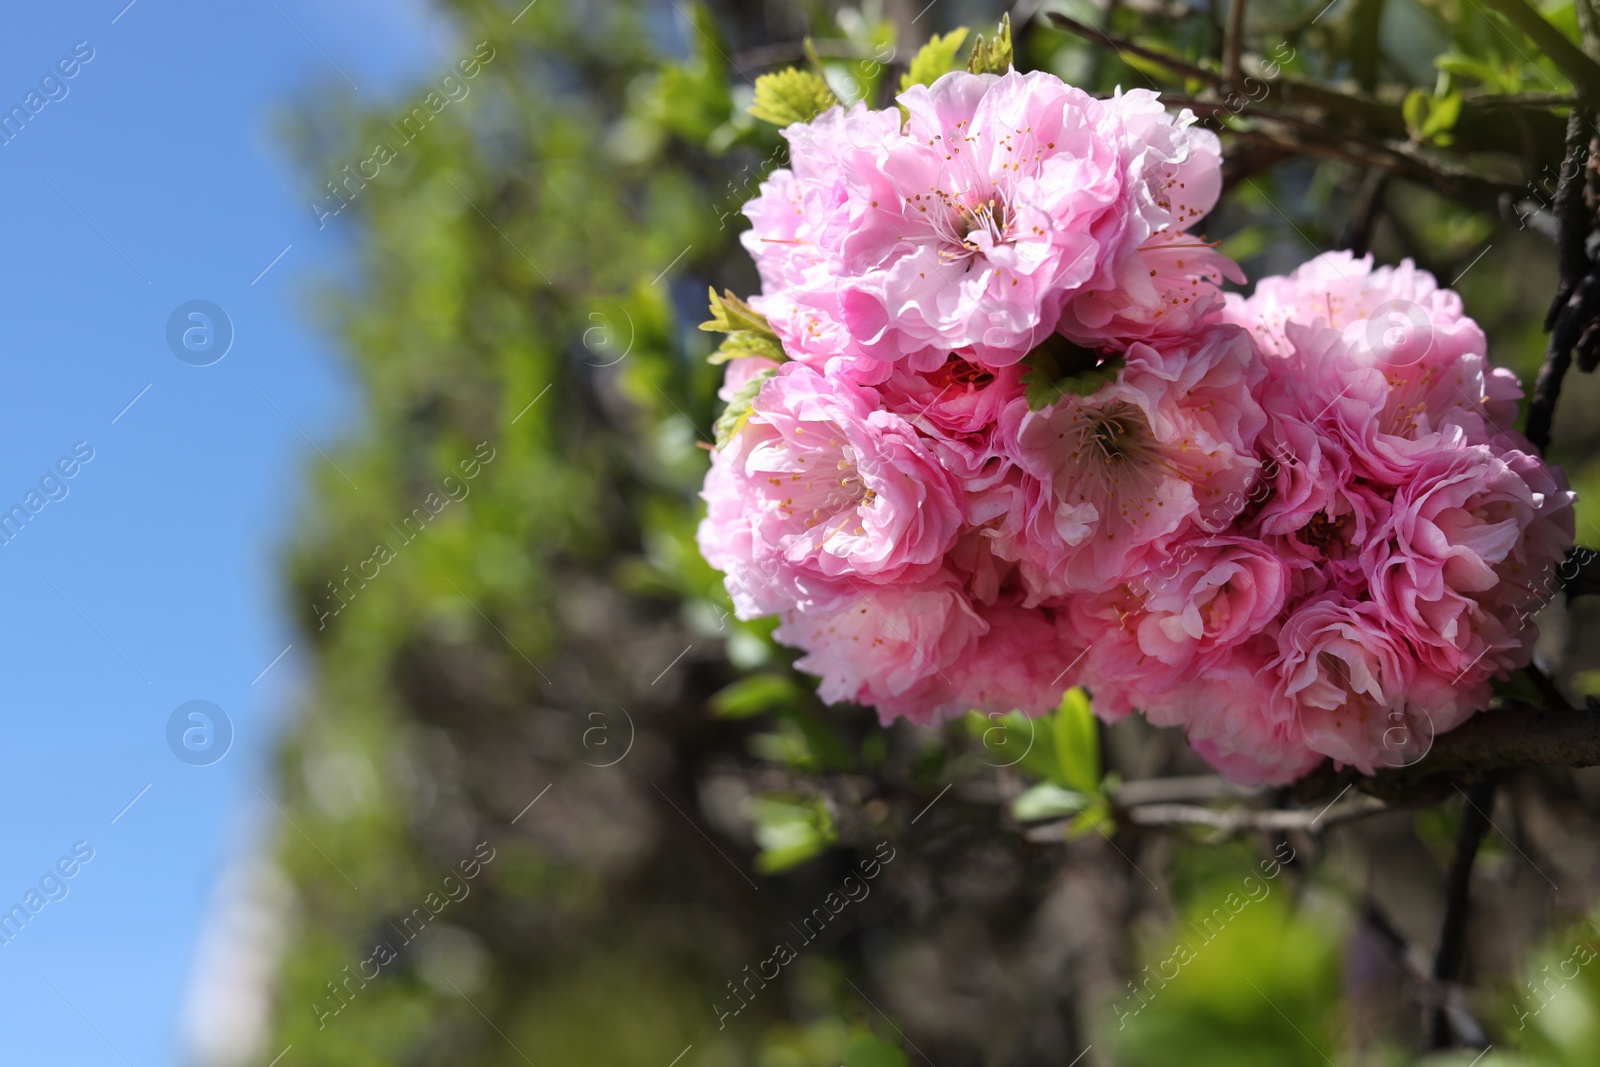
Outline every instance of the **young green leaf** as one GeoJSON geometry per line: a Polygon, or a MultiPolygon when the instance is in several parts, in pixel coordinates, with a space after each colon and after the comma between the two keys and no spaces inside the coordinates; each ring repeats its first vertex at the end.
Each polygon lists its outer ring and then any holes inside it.
{"type": "Polygon", "coordinates": [[[1033,822],[1079,814],[1091,804],[1090,798],[1082,793],[1070,790],[1051,782],[1040,782],[1027,789],[1014,800],[1012,806],[1012,816],[1021,822],[1033,822]]]}
{"type": "Polygon", "coordinates": [[[1104,360],[1096,353],[1056,335],[1034,349],[1022,362],[1026,368],[1022,380],[1030,410],[1037,411],[1053,405],[1068,395],[1088,396],[1115,377],[1123,363],[1122,357],[1118,356],[1104,360]]]}
{"type": "Polygon", "coordinates": [[[838,839],[838,832],[824,805],[819,801],[781,794],[756,797],[750,804],[754,836],[762,850],[755,860],[756,869],[764,874],[774,874],[791,868],[819,854],[838,839]]]}
{"type": "Polygon", "coordinates": [[[959,27],[942,36],[935,35],[916,53],[901,80],[900,91],[904,92],[914,85],[930,85],[945,73],[958,69],[956,54],[965,40],[969,31],[964,27],[959,27]]]}
{"type": "Polygon", "coordinates": [[[1425,139],[1437,138],[1453,129],[1460,115],[1462,106],[1462,95],[1458,92],[1453,92],[1445,96],[1434,98],[1429,116],[1423,127],[1422,133],[1425,139]]]}
{"type": "Polygon", "coordinates": [[[761,357],[781,362],[788,359],[777,339],[754,331],[734,331],[727,336],[718,348],[707,359],[714,365],[728,362],[734,359],[750,357],[761,357]]]}
{"type": "Polygon", "coordinates": [[[1012,34],[1008,13],[1002,17],[998,32],[992,41],[986,41],[982,35],[978,36],[968,62],[968,71],[975,73],[1003,74],[1010,70],[1013,60],[1012,34]]]}
{"type": "Polygon", "coordinates": [[[1098,731],[1087,694],[1081,687],[1074,687],[1065,694],[1052,722],[1061,781],[1071,789],[1089,795],[1099,794],[1101,784],[1101,774],[1098,731]]]}
{"type": "Polygon", "coordinates": [[[1068,826],[1066,836],[1068,840],[1075,840],[1085,836],[1102,826],[1113,823],[1114,817],[1110,807],[1104,800],[1097,800],[1085,808],[1068,826]]]}
{"type": "Polygon", "coordinates": [[[756,312],[745,302],[728,290],[720,297],[712,287],[709,291],[711,319],[700,324],[699,328],[704,331],[730,333],[741,331],[754,331],[775,337],[765,317],[756,312]]]}
{"type": "Polygon", "coordinates": [[[768,368],[755,375],[738,390],[714,424],[715,448],[723,449],[743,427],[749,418],[753,402],[765,381],[775,373],[775,369],[768,368]]]}
{"type": "Polygon", "coordinates": [[[719,297],[713,288],[710,292],[710,309],[713,317],[700,325],[700,329],[710,332],[724,332],[727,336],[716,351],[708,357],[712,364],[724,363],[733,359],[757,356],[782,362],[788,359],[780,343],[764,316],[756,312],[730,291],[719,297]]]}
{"type": "Polygon", "coordinates": [[[786,675],[756,674],[735,681],[712,696],[707,703],[714,717],[725,719],[740,719],[752,717],[795,704],[802,697],[798,686],[786,675]]]}
{"type": "Polygon", "coordinates": [[[797,68],[789,68],[781,71],[760,76],[755,82],[754,101],[748,110],[755,118],[783,127],[799,122],[807,122],[839,101],[825,81],[818,73],[797,68]]]}

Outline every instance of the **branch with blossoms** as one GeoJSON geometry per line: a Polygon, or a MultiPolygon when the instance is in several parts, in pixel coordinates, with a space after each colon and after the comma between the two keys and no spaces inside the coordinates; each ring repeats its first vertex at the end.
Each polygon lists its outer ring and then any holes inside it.
{"type": "MultiPolygon", "coordinates": [[[[1508,767],[1600,763],[1600,716],[1574,710],[1531,664],[1539,611],[1593,562],[1574,550],[1573,492],[1516,424],[1521,385],[1489,360],[1486,338],[1458,295],[1409,262],[1387,267],[1343,251],[1321,254],[1286,276],[1257,278],[1249,299],[1221,291],[1246,277],[1198,228],[1225,188],[1223,137],[1264,139],[1283,152],[1335,151],[1479,204],[1509,205],[1508,191],[1445,152],[1469,150],[1506,121],[1498,109],[1413,99],[1394,104],[1289,78],[1281,49],[1266,65],[1244,56],[1236,35],[1216,71],[1053,15],[1054,21],[1204,86],[1217,100],[1187,98],[1207,119],[1140,88],[1097,99],[1045,72],[1016,70],[1008,25],[958,60],[965,30],[933,40],[909,62],[895,107],[841,104],[820,67],[763,75],[751,111],[781,127],[791,155],[744,208],[762,292],[711,298],[725,379],[699,540],[743,619],[777,615],[776,640],[798,648],[824,699],[927,725],[969,714],[1067,717],[1063,693],[1088,691],[1094,715],[1111,722],[1132,714],[1184,731],[1194,752],[1235,783],[1295,786],[1309,800],[1351,785],[1397,802],[1508,767]]],[[[1556,210],[1564,275],[1549,363],[1530,410],[1549,414],[1568,350],[1600,350],[1600,277],[1583,241],[1597,218],[1583,178],[1589,142],[1574,120],[1556,210]]],[[[1312,827],[1311,812],[1130,805],[1091,782],[1067,799],[1031,798],[1029,811],[1064,803],[1078,825],[1190,823],[1214,829],[1312,827]]],[[[1364,800],[1338,819],[1379,810],[1364,800]]]]}

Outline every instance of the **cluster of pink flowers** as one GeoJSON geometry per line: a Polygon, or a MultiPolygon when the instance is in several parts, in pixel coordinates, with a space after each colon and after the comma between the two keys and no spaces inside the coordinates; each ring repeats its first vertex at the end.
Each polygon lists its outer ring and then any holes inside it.
{"type": "Polygon", "coordinates": [[[900,96],[906,112],[837,107],[784,131],[793,158],[745,209],[764,292],[750,301],[780,339],[786,362],[746,357],[729,362],[723,399],[756,390],[737,432],[713,454],[699,546],[721,571],[740,618],[779,615],[778,640],[805,650],[797,666],[820,677],[820,695],[926,724],[970,711],[1047,713],[1071,685],[1085,685],[1103,718],[1138,710],[1155,723],[1182,727],[1202,757],[1238,781],[1287,782],[1328,756],[1366,771],[1419,759],[1434,737],[1488,704],[1490,680],[1527,664],[1536,632],[1529,617],[1554,591],[1553,573],[1573,541],[1572,494],[1512,426],[1520,391],[1514,375],[1487,365],[1484,336],[1454,294],[1411,265],[1380,269],[1344,253],[1323,254],[1288,277],[1262,279],[1247,301],[1218,288],[1239,270],[1192,230],[1221,192],[1219,141],[1142,90],[1098,100],[1046,73],[950,74],[900,96]],[[1025,358],[1051,344],[1111,359],[1103,384],[1029,403],[1025,358]]]}

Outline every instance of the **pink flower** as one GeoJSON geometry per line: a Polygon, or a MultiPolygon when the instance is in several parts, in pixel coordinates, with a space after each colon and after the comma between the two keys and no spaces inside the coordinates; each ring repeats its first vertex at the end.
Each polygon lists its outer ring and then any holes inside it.
{"type": "Polygon", "coordinates": [[[1290,565],[1267,545],[1249,537],[1196,535],[1173,546],[1159,562],[1115,590],[1082,599],[1073,613],[1076,632],[1089,651],[1086,671],[1091,679],[1121,685],[1135,704],[1144,705],[1135,694],[1159,694],[1227,663],[1236,648],[1264,633],[1274,634],[1290,588],[1290,565]]]}
{"type": "Polygon", "coordinates": [[[1544,464],[1522,453],[1496,456],[1488,446],[1472,446],[1428,456],[1397,490],[1390,515],[1362,551],[1362,565],[1370,579],[1372,600],[1379,606],[1388,626],[1405,636],[1429,666],[1461,689],[1527,664],[1536,633],[1530,616],[1550,595],[1529,579],[1539,572],[1551,573],[1564,556],[1572,535],[1571,497],[1544,464]]]}
{"type": "MultiPolygon", "coordinates": [[[[1322,383],[1319,405],[1330,402],[1355,374],[1389,384],[1372,431],[1392,438],[1415,439],[1458,426],[1476,440],[1513,430],[1521,391],[1512,372],[1488,366],[1484,333],[1464,312],[1458,293],[1438,287],[1434,277],[1406,260],[1399,266],[1374,268],[1371,255],[1358,259],[1345,250],[1317,256],[1288,276],[1260,279],[1251,298],[1227,295],[1226,319],[1250,329],[1264,353],[1314,365],[1322,383]],[[1326,338],[1336,332],[1342,344],[1326,338]]],[[[1351,393],[1365,393],[1372,386],[1360,385],[1351,393]]],[[[1275,368],[1275,373],[1294,374],[1301,371],[1275,368]]]]}
{"type": "Polygon", "coordinates": [[[881,586],[856,585],[853,593],[831,609],[785,609],[775,639],[807,651],[795,667],[820,676],[819,695],[830,703],[847,701],[876,706],[885,725],[898,714],[927,725],[952,712],[957,683],[951,673],[989,628],[969,602],[958,580],[947,571],[921,581],[881,586]]]}
{"type": "Polygon", "coordinates": [[[1223,308],[1223,293],[1216,287],[1224,276],[1238,283],[1246,280],[1236,264],[1187,230],[1211,210],[1221,192],[1221,148],[1215,133],[1191,126],[1195,117],[1186,110],[1174,119],[1150,90],[1136,89],[1104,101],[1102,133],[1119,147],[1126,195],[1118,202],[1118,212],[1098,222],[1095,237],[1111,253],[1102,258],[1095,277],[1079,290],[1065,293],[1058,331],[1088,347],[1121,350],[1131,342],[1185,337],[1223,308]]]}
{"type": "Polygon", "coordinates": [[[1021,381],[1023,368],[1016,366],[990,368],[951,354],[936,370],[919,373],[899,368],[879,389],[886,405],[926,433],[944,436],[983,436],[993,429],[1005,407],[1023,395],[1021,381]]]}
{"type": "Polygon", "coordinates": [[[1076,680],[1072,670],[1082,653],[1059,612],[1021,608],[1012,600],[985,605],[972,602],[955,573],[947,571],[920,583],[860,588],[859,593],[832,610],[786,610],[775,639],[806,650],[796,668],[820,675],[819,695],[830,703],[847,701],[874,706],[885,726],[898,716],[927,727],[974,710],[1001,714],[1017,709],[1035,717],[1050,712],[1076,680]]]}
{"type": "Polygon", "coordinates": [[[698,534],[704,555],[729,575],[729,591],[742,618],[755,617],[795,605],[840,603],[858,585],[916,581],[937,571],[961,524],[959,489],[903,418],[879,409],[874,391],[827,378],[800,363],[787,363],[765,382],[751,407],[748,421],[716,459],[704,490],[709,513],[698,534]]]}
{"type": "Polygon", "coordinates": [[[830,242],[849,218],[850,173],[871,172],[884,144],[901,137],[898,110],[874,111],[859,103],[851,109],[832,108],[809,123],[796,123],[782,131],[790,144],[791,167],[774,170],[743,210],[754,225],[740,239],[755,260],[763,282],[763,294],[749,300],[753,308],[766,316],[790,357],[822,369],[831,363],[836,372],[867,383],[880,381],[890,368],[851,352],[852,344],[839,304],[840,288],[830,266],[830,242]]]}
{"type": "Polygon", "coordinates": [[[1058,706],[1065,691],[1078,683],[1084,645],[1072,635],[1066,621],[1068,607],[1024,609],[1014,598],[977,609],[989,628],[970,654],[955,665],[958,699],[947,712],[959,714],[968,710],[1002,714],[1017,709],[1032,717],[1048,714],[1058,706]]]}
{"type": "Polygon", "coordinates": [[[1428,706],[1412,700],[1414,686],[1435,699],[1441,693],[1424,671],[1420,679],[1416,654],[1403,637],[1388,627],[1378,606],[1369,602],[1352,602],[1332,593],[1311,600],[1293,613],[1279,635],[1279,655],[1272,667],[1277,676],[1277,700],[1294,709],[1306,745],[1370,775],[1380,766],[1404,766],[1418,759],[1431,743],[1435,731],[1450,728],[1434,719],[1428,706]]]}
{"type": "Polygon", "coordinates": [[[1229,779],[1245,785],[1282,785],[1303,776],[1327,757],[1308,744],[1298,721],[1286,709],[1270,712],[1275,696],[1272,673],[1266,668],[1276,650],[1273,642],[1262,639],[1240,647],[1220,665],[1156,700],[1147,714],[1156,724],[1182,726],[1194,751],[1229,779]]]}
{"type": "Polygon", "coordinates": [[[1531,617],[1554,594],[1573,535],[1572,492],[1513,428],[1520,391],[1514,375],[1489,367],[1484,334],[1428,273],[1331,252],[1222,306],[1216,282],[1234,267],[1187,230],[1215,203],[1221,177],[1217,140],[1139,90],[1098,102],[1045,73],[950,76],[903,94],[908,114],[839,108],[785,131],[795,155],[746,209],[765,294],[756,300],[795,362],[739,359],[727,368],[722,398],[763,377],[742,427],[711,460],[700,548],[722,570],[740,617],[779,613],[778,640],[799,648],[824,700],[874,705],[881,719],[932,724],[970,711],[1046,713],[1080,681],[1105,719],[1141,711],[1154,725],[1182,728],[1201,757],[1239,782],[1283,784],[1328,757],[1366,772],[1411,763],[1489,700],[1491,679],[1527,665],[1537,631],[1531,617]],[[1125,359],[1114,381],[1030,411],[1019,361],[1051,332],[1125,359]]]}
{"type": "Polygon", "coordinates": [[[831,248],[845,324],[858,351],[873,358],[922,370],[936,369],[951,350],[971,350],[979,361],[998,366],[1016,362],[1055,329],[1059,294],[1089,280],[1103,251],[1089,232],[1096,218],[1110,211],[1123,194],[1117,149],[1097,129],[1101,106],[1092,97],[1046,73],[979,75],[956,72],[901,94],[910,115],[904,135],[889,142],[871,168],[851,173],[850,216],[831,248]]]}
{"type": "Polygon", "coordinates": [[[1265,354],[1284,356],[1294,347],[1285,330],[1289,323],[1330,328],[1343,333],[1349,325],[1367,323],[1377,318],[1376,336],[1401,349],[1462,330],[1483,335],[1464,313],[1458,293],[1439,287],[1430,273],[1417,269],[1408,258],[1397,267],[1374,267],[1372,255],[1357,258],[1347,250],[1329,251],[1311,259],[1287,276],[1271,276],[1257,280],[1252,297],[1226,295],[1226,318],[1251,330],[1265,354]],[[1422,314],[1410,313],[1413,306],[1422,314]]]}
{"type": "Polygon", "coordinates": [[[1128,579],[1165,542],[1186,528],[1223,529],[1242,506],[1258,465],[1251,450],[1266,417],[1249,391],[1260,370],[1246,332],[1216,325],[1184,345],[1170,344],[1161,350],[1136,342],[1118,378],[1087,397],[1067,396],[1046,410],[1030,412],[1025,401],[1014,401],[1001,420],[1005,454],[1028,477],[1026,525],[1019,543],[1004,550],[1021,564],[1037,600],[1072,590],[1106,590],[1128,579]]]}
{"type": "Polygon", "coordinates": [[[1182,333],[1220,304],[1214,280],[1235,267],[1183,231],[1214,203],[1221,182],[1217,138],[1165,113],[1154,94],[1137,90],[1104,103],[1044,72],[979,75],[955,72],[900,96],[909,116],[902,131],[897,110],[834,109],[810,123],[788,127],[795,168],[775,172],[746,211],[755,226],[743,239],[760,266],[764,293],[752,304],[767,315],[792,356],[875,385],[897,364],[921,373],[938,369],[953,351],[993,367],[1012,365],[1055,330],[1067,305],[1072,337],[1109,345],[1182,333]]]}

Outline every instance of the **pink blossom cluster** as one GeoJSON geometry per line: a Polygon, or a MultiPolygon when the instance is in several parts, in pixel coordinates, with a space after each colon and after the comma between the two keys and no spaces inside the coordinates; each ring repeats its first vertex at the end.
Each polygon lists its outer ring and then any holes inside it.
{"type": "Polygon", "coordinates": [[[1261,279],[1247,301],[1218,288],[1243,275],[1191,228],[1213,207],[1222,187],[1218,139],[1139,89],[1098,100],[1046,73],[953,74],[901,94],[903,109],[835,108],[784,131],[792,156],[745,209],[763,290],[749,305],[766,317],[788,360],[731,360],[722,397],[749,404],[736,431],[713,455],[699,540],[743,618],[778,615],[777,639],[805,651],[796,666],[819,677],[823,699],[874,705],[885,724],[899,715],[925,725],[970,711],[1047,713],[1071,685],[1085,685],[1103,718],[1138,710],[1157,724],[1183,727],[1198,754],[1237,781],[1288,782],[1327,757],[1366,771],[1419,759],[1434,737],[1488,704],[1490,680],[1527,664],[1536,630],[1529,618],[1553,593],[1552,574],[1573,542],[1572,493],[1512,427],[1520,390],[1514,375],[1487,365],[1485,338],[1455,295],[1409,264],[1383,269],[1344,253],[1323,254],[1287,277],[1261,279]],[[1105,381],[1031,400],[1024,382],[1036,352],[1054,345],[1107,358],[1105,381]]]}

